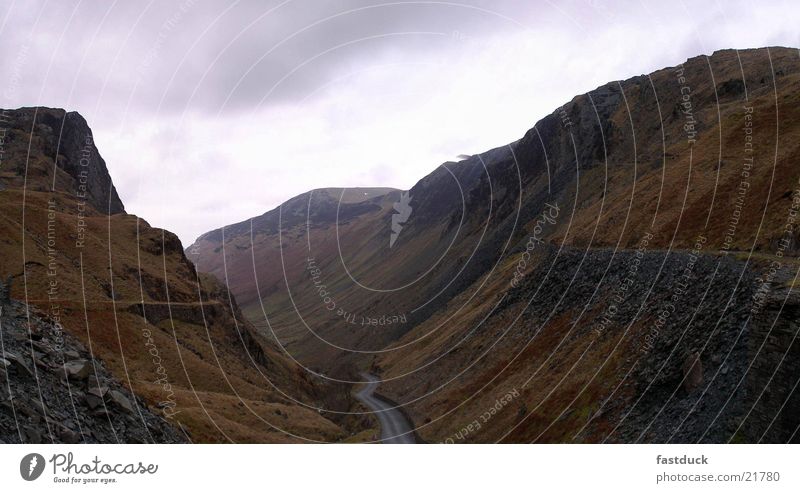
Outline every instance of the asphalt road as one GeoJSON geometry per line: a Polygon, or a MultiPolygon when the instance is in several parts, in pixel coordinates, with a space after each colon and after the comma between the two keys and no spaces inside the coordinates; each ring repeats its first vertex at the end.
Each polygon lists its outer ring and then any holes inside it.
{"type": "Polygon", "coordinates": [[[369,374],[364,374],[365,379],[369,381],[356,395],[356,398],[363,403],[375,413],[379,420],[381,428],[381,443],[392,444],[411,444],[415,442],[412,424],[406,418],[400,411],[391,404],[375,396],[374,393],[380,382],[376,376],[369,374]]]}

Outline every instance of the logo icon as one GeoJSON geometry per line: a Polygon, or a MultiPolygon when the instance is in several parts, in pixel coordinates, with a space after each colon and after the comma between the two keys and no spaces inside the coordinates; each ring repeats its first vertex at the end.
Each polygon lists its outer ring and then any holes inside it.
{"type": "Polygon", "coordinates": [[[392,248],[398,238],[403,226],[409,218],[413,209],[410,205],[411,199],[408,191],[402,193],[399,201],[394,203],[393,207],[396,212],[392,216],[391,234],[389,246],[392,248]]]}
{"type": "Polygon", "coordinates": [[[27,481],[33,481],[39,478],[43,472],[45,467],[45,460],[43,456],[37,453],[32,453],[24,456],[20,464],[20,473],[23,479],[27,481]]]}

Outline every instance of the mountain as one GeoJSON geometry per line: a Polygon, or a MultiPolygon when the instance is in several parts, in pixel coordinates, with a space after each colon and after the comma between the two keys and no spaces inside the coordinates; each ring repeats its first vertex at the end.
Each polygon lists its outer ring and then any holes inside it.
{"type": "MultiPolygon", "coordinates": [[[[140,433],[115,435],[120,440],[219,442],[335,441],[349,436],[348,423],[356,419],[336,414],[323,415],[318,409],[349,409],[352,401],[347,387],[314,382],[277,346],[265,338],[241,315],[235,298],[213,276],[198,274],[175,234],[152,227],[144,220],[126,213],[85,120],[78,114],[50,108],[23,108],[15,110],[0,110],[0,212],[0,278],[7,281],[16,312],[24,316],[3,322],[3,336],[26,329],[28,342],[16,348],[8,369],[20,383],[13,398],[3,395],[10,416],[34,396],[26,395],[41,359],[44,370],[63,376],[74,358],[86,363],[91,375],[72,380],[68,391],[81,402],[98,387],[124,395],[141,425],[147,425],[157,415],[173,430],[152,436],[140,433]],[[61,332],[72,341],[67,347],[58,340],[61,332]],[[33,371],[33,376],[21,368],[23,363],[33,371]],[[46,327],[46,338],[36,327],[46,327]]],[[[73,430],[93,428],[106,409],[116,409],[101,392],[109,407],[85,414],[59,404],[50,412],[69,413],[73,430]]],[[[56,442],[63,441],[43,417],[45,411],[29,419],[35,433],[12,440],[56,442]]],[[[111,441],[112,433],[98,434],[77,437],[84,441],[111,441]]],[[[53,393],[64,393],[53,379],[53,393]]],[[[44,399],[45,408],[56,401],[44,399]]]]}
{"type": "Polygon", "coordinates": [[[340,200],[336,192],[309,192],[258,218],[206,234],[187,250],[200,271],[212,273],[242,299],[243,312],[265,336],[284,346],[301,365],[331,381],[358,381],[366,369],[382,376],[381,393],[404,407],[425,441],[591,441],[796,441],[800,401],[794,390],[800,357],[795,341],[798,300],[793,288],[800,233],[794,225],[799,204],[800,58],[796,49],[765,48],[749,50],[724,50],[649,74],[612,82],[571,100],[538,122],[517,142],[457,162],[444,163],[406,192],[393,191],[359,200],[340,200]]]}
{"type": "MultiPolygon", "coordinates": [[[[338,222],[344,224],[359,217],[380,212],[386,207],[384,198],[396,195],[397,191],[385,188],[363,189],[339,189],[331,188],[308,192],[289,200],[280,207],[256,218],[207,233],[201,236],[186,252],[190,258],[197,261],[201,271],[211,273],[223,280],[226,272],[237,280],[231,284],[233,293],[244,307],[258,300],[256,293],[259,288],[268,291],[276,289],[277,283],[282,277],[271,278],[271,274],[277,274],[274,267],[281,264],[280,256],[268,256],[280,252],[280,242],[292,243],[285,251],[299,251],[301,246],[294,243],[296,239],[291,237],[280,238],[281,230],[310,226],[323,228],[338,222]],[[234,262],[226,265],[221,254],[224,235],[238,240],[232,247],[241,252],[246,252],[241,239],[249,240],[251,230],[266,242],[269,238],[277,241],[263,250],[255,251],[260,263],[256,267],[261,287],[256,286],[254,277],[247,274],[254,269],[249,253],[231,258],[234,262]]],[[[253,241],[259,247],[267,247],[261,241],[253,241]]]]}

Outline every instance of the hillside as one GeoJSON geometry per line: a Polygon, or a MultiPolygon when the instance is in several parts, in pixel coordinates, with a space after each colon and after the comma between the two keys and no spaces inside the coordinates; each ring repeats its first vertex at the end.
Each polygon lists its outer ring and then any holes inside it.
{"type": "Polygon", "coordinates": [[[0,377],[4,384],[0,390],[0,443],[183,443],[190,439],[180,428],[169,423],[157,411],[149,409],[145,402],[131,393],[119,380],[109,373],[101,360],[94,358],[91,352],[73,336],[29,306],[8,299],[7,285],[0,285],[0,324],[3,346],[0,356],[0,377]]]}
{"type": "Polygon", "coordinates": [[[349,410],[352,401],[347,389],[315,382],[242,318],[237,303],[220,282],[207,275],[198,275],[177,237],[125,212],[85,120],[77,114],[49,108],[26,108],[2,111],[3,148],[0,178],[0,278],[13,280],[12,298],[39,312],[44,324],[57,325],[85,346],[91,360],[103,365],[120,384],[138,396],[149,409],[185,431],[187,439],[197,442],[239,442],[336,441],[350,434],[344,430],[342,415],[322,416],[317,408],[349,410]]]}
{"type": "Polygon", "coordinates": [[[785,441],[797,436],[799,398],[793,393],[800,356],[795,341],[798,300],[793,290],[800,234],[794,223],[799,206],[800,58],[796,49],[766,48],[740,51],[725,50],[649,74],[613,82],[576,97],[535,124],[519,141],[456,163],[445,163],[408,190],[411,210],[395,243],[391,244],[394,217],[403,211],[401,191],[341,205],[334,193],[318,203],[300,196],[272,213],[269,228],[255,220],[204,235],[190,251],[201,271],[211,272],[244,299],[244,312],[266,336],[285,346],[299,363],[331,380],[355,381],[366,368],[382,376],[381,392],[407,409],[426,441],[486,441],[785,441]],[[314,217],[314,221],[281,220],[284,207],[291,217],[314,217]]]}

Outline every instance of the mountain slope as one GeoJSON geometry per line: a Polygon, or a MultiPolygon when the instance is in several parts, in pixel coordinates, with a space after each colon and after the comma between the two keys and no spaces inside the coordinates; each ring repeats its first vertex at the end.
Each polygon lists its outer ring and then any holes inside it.
{"type": "Polygon", "coordinates": [[[0,359],[0,378],[3,383],[0,393],[0,443],[180,443],[189,440],[181,431],[147,408],[145,403],[133,395],[78,341],[61,327],[28,306],[6,298],[7,286],[0,286],[0,326],[3,335],[0,359]]]}
{"type": "Polygon", "coordinates": [[[149,407],[185,430],[192,441],[276,442],[309,440],[330,441],[347,436],[343,428],[315,410],[326,405],[348,409],[350,398],[346,390],[315,385],[272,344],[262,338],[241,315],[235,300],[220,283],[208,275],[198,275],[175,234],[149,226],[144,220],[125,213],[102,160],[92,143],[92,132],[79,115],[46,108],[3,109],[4,150],[0,176],[0,250],[3,256],[0,276],[13,278],[12,297],[42,311],[43,315],[80,340],[95,359],[101,361],[117,379],[144,399],[149,407]]]}
{"type": "Polygon", "coordinates": [[[359,372],[370,367],[385,379],[381,392],[408,409],[424,439],[443,442],[457,433],[468,441],[650,441],[689,440],[699,432],[703,440],[788,440],[797,426],[798,398],[792,393],[797,357],[791,314],[797,311],[796,294],[786,288],[794,278],[800,233],[793,225],[800,201],[798,191],[800,58],[796,49],[773,48],[741,51],[725,50],[650,74],[608,84],[577,97],[538,122],[518,141],[457,163],[445,163],[407,192],[412,210],[393,246],[390,242],[395,214],[402,214],[400,192],[364,202],[364,212],[337,219],[338,201],[287,205],[326,220],[288,223],[274,228],[223,228],[226,235],[206,236],[195,260],[248,299],[244,313],[305,366],[332,379],[357,380],[359,372]],[[466,438],[461,430],[497,405],[490,424],[466,438]]]}

